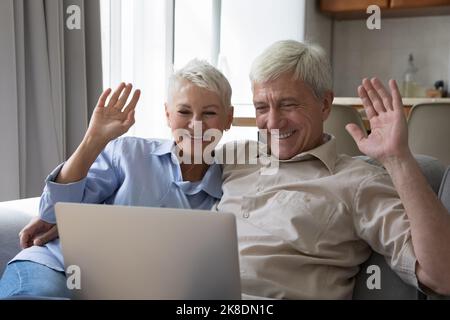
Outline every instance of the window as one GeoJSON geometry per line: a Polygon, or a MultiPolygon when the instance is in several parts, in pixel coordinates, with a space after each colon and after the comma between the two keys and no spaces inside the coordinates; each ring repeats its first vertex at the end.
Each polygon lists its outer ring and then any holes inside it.
{"type": "Polygon", "coordinates": [[[220,61],[227,67],[225,71],[233,87],[233,100],[236,105],[252,103],[251,88],[248,76],[252,61],[266,48],[275,41],[288,39],[303,40],[303,21],[302,16],[304,8],[304,4],[297,0],[223,0],[222,5],[220,44],[220,61]]]}
{"type": "Polygon", "coordinates": [[[175,17],[174,48],[174,65],[175,69],[179,69],[189,61],[194,58],[204,59],[213,64],[213,56],[212,52],[213,44],[213,35],[212,31],[213,21],[212,8],[213,0],[176,0],[175,5],[175,17]]]}
{"type": "Polygon", "coordinates": [[[121,81],[133,83],[134,87],[142,90],[141,98],[136,109],[136,123],[126,135],[147,137],[170,138],[170,131],[166,124],[164,113],[164,105],[167,76],[172,65],[172,50],[170,46],[172,39],[172,23],[173,9],[171,1],[161,0],[101,0],[103,79],[105,89],[109,87],[114,89],[121,81]]]}
{"type": "MultiPolygon", "coordinates": [[[[233,89],[232,102],[235,108],[235,117],[254,117],[250,84],[248,77],[251,63],[255,57],[274,41],[285,39],[304,40],[304,22],[305,0],[151,0],[101,0],[102,8],[103,57],[105,86],[115,86],[121,81],[131,81],[141,88],[143,93],[136,115],[136,125],[130,134],[148,137],[171,137],[165,121],[163,104],[165,97],[167,78],[173,64],[177,70],[193,58],[205,59],[220,69],[228,78],[233,89]]],[[[223,142],[240,139],[256,139],[257,130],[253,127],[234,127],[224,135],[223,142]]]]}
{"type": "MultiPolygon", "coordinates": [[[[255,117],[249,75],[252,61],[266,48],[275,41],[288,39],[303,40],[304,36],[304,1],[294,0],[223,0],[221,8],[220,47],[219,66],[228,78],[233,89],[233,104],[235,108],[235,117],[255,117]]],[[[256,129],[249,127],[233,127],[224,137],[224,141],[242,139],[242,137],[256,139],[256,129]]]]}

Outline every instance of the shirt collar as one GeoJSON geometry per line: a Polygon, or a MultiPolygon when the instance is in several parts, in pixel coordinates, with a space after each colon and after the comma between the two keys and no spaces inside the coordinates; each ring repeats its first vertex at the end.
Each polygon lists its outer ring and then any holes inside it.
{"type": "Polygon", "coordinates": [[[175,147],[175,142],[172,140],[160,140],[159,144],[155,147],[155,150],[153,150],[152,154],[159,156],[161,156],[167,154],[172,153],[172,149],[173,151],[175,147]]]}
{"type": "Polygon", "coordinates": [[[332,175],[334,173],[337,156],[336,143],[336,139],[333,135],[325,134],[323,136],[323,143],[315,148],[301,153],[293,157],[292,160],[299,159],[303,156],[309,155],[314,157],[321,161],[327,168],[332,175]]]}
{"type": "MultiPolygon", "coordinates": [[[[202,180],[195,184],[185,181],[177,181],[176,183],[183,189],[186,194],[197,194],[201,189],[213,197],[219,199],[222,197],[222,167],[215,162],[208,167],[208,169],[202,179],[202,180]]],[[[159,156],[162,156],[170,153],[173,161],[178,164],[178,160],[175,151],[176,146],[174,140],[161,140],[159,144],[155,148],[152,154],[159,156]]]]}
{"type": "Polygon", "coordinates": [[[222,190],[222,166],[216,163],[212,163],[214,164],[210,165],[201,182],[203,186],[202,189],[207,193],[215,198],[220,199],[223,193],[222,190]]]}
{"type": "Polygon", "coordinates": [[[198,193],[202,190],[207,193],[214,198],[219,199],[222,197],[222,169],[220,165],[215,163],[209,166],[201,181],[193,182],[179,180],[173,182],[187,195],[194,195],[198,193]]]}
{"type": "Polygon", "coordinates": [[[323,136],[323,143],[320,145],[310,150],[300,153],[289,159],[285,160],[277,160],[281,163],[286,162],[292,162],[303,161],[308,160],[312,158],[316,158],[322,162],[326,166],[330,173],[330,174],[334,174],[334,171],[337,157],[336,144],[336,139],[334,136],[324,133],[323,136]]]}

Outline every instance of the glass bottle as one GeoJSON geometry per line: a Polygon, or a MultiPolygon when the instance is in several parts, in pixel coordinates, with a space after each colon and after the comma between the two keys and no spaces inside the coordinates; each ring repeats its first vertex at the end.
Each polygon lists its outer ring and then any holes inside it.
{"type": "Polygon", "coordinates": [[[408,67],[405,72],[403,78],[403,88],[402,93],[403,97],[414,97],[416,94],[417,87],[416,80],[416,76],[418,69],[414,64],[414,59],[413,54],[409,54],[408,63],[408,67]]]}

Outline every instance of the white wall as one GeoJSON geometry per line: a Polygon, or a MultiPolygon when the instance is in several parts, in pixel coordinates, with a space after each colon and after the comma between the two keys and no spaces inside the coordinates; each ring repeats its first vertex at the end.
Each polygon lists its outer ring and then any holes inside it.
{"type": "Polygon", "coordinates": [[[221,62],[226,61],[226,67],[223,71],[228,78],[233,89],[233,104],[252,104],[251,86],[248,76],[253,60],[275,41],[290,39],[302,41],[304,36],[304,27],[303,18],[305,5],[304,0],[227,0],[222,2],[221,35],[220,43],[221,49],[221,62]]]}
{"type": "Polygon", "coordinates": [[[418,71],[418,82],[423,86],[431,88],[436,80],[443,80],[448,82],[450,78],[450,16],[435,16],[431,17],[395,18],[382,18],[381,25],[381,30],[367,30],[366,20],[335,21],[333,36],[333,56],[334,86],[335,96],[356,96],[356,89],[363,77],[378,76],[384,81],[393,78],[401,83],[403,75],[407,67],[408,54],[413,53],[418,71]]]}
{"type": "MultiPolygon", "coordinates": [[[[290,39],[303,41],[305,32],[304,18],[305,12],[305,2],[315,2],[310,0],[222,0],[221,34],[219,66],[227,77],[233,89],[232,102],[235,108],[234,113],[235,117],[254,117],[255,113],[252,101],[251,85],[248,77],[251,65],[254,59],[270,45],[276,41],[290,39]]],[[[257,139],[257,127],[232,127],[224,136],[221,142],[245,139],[257,139]]]]}
{"type": "Polygon", "coordinates": [[[319,12],[318,7],[318,1],[310,0],[306,0],[305,5],[305,36],[304,38],[306,41],[318,44],[323,48],[331,59],[332,41],[332,19],[326,16],[319,12]]]}

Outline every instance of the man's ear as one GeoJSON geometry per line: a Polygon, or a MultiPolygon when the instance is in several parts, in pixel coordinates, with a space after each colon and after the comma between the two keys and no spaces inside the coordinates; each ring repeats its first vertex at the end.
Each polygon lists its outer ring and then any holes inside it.
{"type": "Polygon", "coordinates": [[[322,115],[322,120],[325,121],[328,117],[331,111],[332,103],[334,99],[334,93],[331,91],[326,91],[323,96],[321,100],[322,104],[321,102],[322,111],[321,109],[322,115]]]}
{"type": "Polygon", "coordinates": [[[231,126],[233,121],[234,113],[234,107],[232,106],[230,106],[227,111],[227,120],[226,127],[225,127],[227,130],[230,129],[231,126]]]}
{"type": "Polygon", "coordinates": [[[164,103],[165,109],[165,114],[167,122],[167,124],[169,127],[170,129],[171,125],[170,123],[169,110],[168,112],[169,107],[167,103],[167,102],[164,103]]]}

